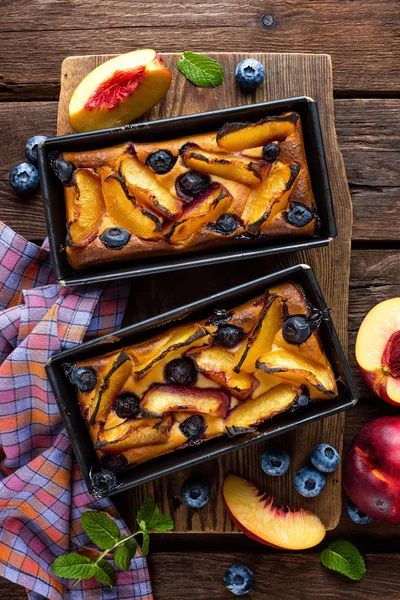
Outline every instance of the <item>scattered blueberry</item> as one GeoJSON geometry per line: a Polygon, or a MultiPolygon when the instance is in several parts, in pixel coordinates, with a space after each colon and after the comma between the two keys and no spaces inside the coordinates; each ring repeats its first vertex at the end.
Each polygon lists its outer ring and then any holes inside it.
{"type": "Polygon", "coordinates": [[[159,150],[152,153],[146,158],[146,163],[155,173],[160,174],[164,174],[170,171],[173,167],[176,161],[176,157],[168,150],[159,150]]]}
{"type": "Polygon", "coordinates": [[[132,418],[136,417],[139,413],[140,407],[140,401],[139,397],[135,394],[130,392],[125,392],[120,394],[116,400],[114,407],[114,409],[118,417],[125,419],[126,418],[132,418]]]}
{"type": "Polygon", "coordinates": [[[206,428],[204,417],[200,415],[192,415],[182,422],[179,426],[180,431],[188,438],[194,438],[199,436],[203,434],[206,428]]]}
{"type": "Polygon", "coordinates": [[[278,157],[280,153],[280,147],[275,143],[272,142],[267,144],[263,147],[263,157],[266,161],[271,163],[275,161],[278,157]]]}
{"type": "Polygon", "coordinates": [[[115,490],[117,483],[117,479],[115,473],[109,470],[101,470],[103,471],[92,473],[90,474],[91,482],[91,491],[92,495],[96,498],[104,498],[115,490]]]}
{"type": "Polygon", "coordinates": [[[73,384],[81,391],[86,392],[91,390],[95,387],[97,380],[96,374],[94,370],[90,368],[82,367],[77,367],[72,370],[70,377],[73,384]]]}
{"type": "Polygon", "coordinates": [[[213,228],[219,233],[223,235],[227,235],[231,234],[238,228],[239,224],[235,216],[231,214],[225,213],[220,216],[215,223],[213,228]]]}
{"type": "Polygon", "coordinates": [[[191,508],[200,508],[208,503],[210,496],[210,490],[208,482],[203,478],[189,478],[181,485],[180,495],[183,502],[191,508]]]}
{"type": "Polygon", "coordinates": [[[38,189],[40,181],[38,171],[36,167],[29,163],[23,163],[14,166],[11,170],[9,176],[9,180],[11,185],[16,192],[21,195],[29,195],[34,193],[38,189]]]}
{"type": "Polygon", "coordinates": [[[122,228],[113,227],[108,229],[107,229],[102,233],[100,237],[100,241],[106,246],[111,249],[120,249],[126,245],[130,239],[130,235],[128,231],[122,228]]]}
{"type": "Polygon", "coordinates": [[[340,456],[335,448],[327,444],[319,444],[311,451],[310,459],[314,467],[320,471],[324,473],[328,473],[332,472],[336,470],[340,463],[340,456]]]}
{"type": "Polygon", "coordinates": [[[100,459],[101,468],[115,473],[119,473],[125,469],[128,464],[128,462],[124,455],[113,455],[103,455],[100,459]]]}
{"type": "Polygon", "coordinates": [[[58,178],[63,184],[67,185],[71,183],[71,177],[73,173],[75,168],[73,164],[69,162],[65,161],[61,153],[57,151],[54,151],[49,154],[50,165],[53,171],[58,178]]]}
{"type": "Polygon", "coordinates": [[[287,214],[287,218],[289,223],[294,226],[298,227],[302,227],[306,225],[312,221],[313,215],[306,207],[301,204],[295,204],[290,210],[287,214]]]}
{"type": "Polygon", "coordinates": [[[285,340],[286,341],[293,344],[300,344],[306,341],[310,337],[311,333],[311,328],[307,318],[301,315],[296,315],[287,318],[283,325],[282,334],[285,340]]]}
{"type": "Polygon", "coordinates": [[[227,324],[219,326],[217,331],[214,335],[214,343],[230,348],[236,346],[245,336],[243,329],[234,325],[227,324]]]}
{"type": "Polygon", "coordinates": [[[254,574],[252,570],[245,565],[239,564],[234,564],[228,568],[224,575],[224,584],[233,594],[238,596],[246,594],[251,590],[254,584],[254,574]]]}
{"type": "Polygon", "coordinates": [[[262,464],[262,468],[265,473],[269,475],[276,476],[280,476],[284,474],[288,471],[290,464],[291,459],[289,455],[285,451],[281,450],[268,450],[263,453],[261,458],[262,464]]]}
{"type": "Polygon", "coordinates": [[[258,61],[254,59],[249,58],[242,61],[237,65],[235,73],[235,77],[237,82],[241,88],[246,89],[253,89],[259,85],[264,79],[264,68],[262,64],[258,61]]]}
{"type": "Polygon", "coordinates": [[[47,139],[47,136],[38,135],[30,138],[27,142],[25,146],[25,154],[28,160],[36,166],[38,161],[37,158],[37,148],[39,144],[47,139]]]}
{"type": "Polygon", "coordinates": [[[305,393],[301,393],[303,394],[299,395],[289,409],[290,412],[294,412],[299,409],[302,408],[306,407],[309,403],[309,398],[305,393]]]}
{"type": "Polygon", "coordinates": [[[165,373],[166,379],[169,383],[187,386],[191,386],[196,382],[198,374],[194,361],[189,357],[181,357],[183,358],[178,358],[171,361],[167,364],[165,373]]]}
{"type": "Polygon", "coordinates": [[[194,198],[204,193],[210,187],[211,183],[209,176],[198,173],[194,171],[188,171],[176,179],[176,190],[178,195],[184,202],[188,204],[192,202],[194,198]]]}
{"type": "Polygon", "coordinates": [[[370,523],[374,519],[368,515],[355,506],[352,502],[349,502],[348,507],[348,513],[353,522],[357,524],[362,525],[370,523]]]}
{"type": "Polygon", "coordinates": [[[298,492],[305,497],[314,497],[320,494],[323,490],[326,484],[326,480],[324,475],[319,471],[315,468],[306,466],[299,470],[295,478],[295,487],[298,492]]]}

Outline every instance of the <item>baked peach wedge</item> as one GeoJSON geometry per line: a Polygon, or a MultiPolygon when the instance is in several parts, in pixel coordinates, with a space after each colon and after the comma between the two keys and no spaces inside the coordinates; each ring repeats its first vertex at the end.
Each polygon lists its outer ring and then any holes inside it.
{"type": "Polygon", "coordinates": [[[92,424],[96,421],[100,422],[104,422],[110,410],[112,405],[132,371],[132,365],[128,355],[122,351],[118,355],[109,371],[105,376],[102,384],[99,389],[98,395],[94,397],[91,409],[88,414],[89,423],[92,424]]]}
{"type": "Polygon", "coordinates": [[[161,416],[168,412],[174,411],[195,413],[198,414],[208,414],[212,416],[221,416],[225,417],[230,406],[230,397],[225,391],[212,388],[200,388],[188,387],[176,385],[155,385],[145,394],[141,402],[141,406],[142,414],[147,416],[156,417],[161,416]]]}
{"type": "Polygon", "coordinates": [[[74,185],[65,188],[65,192],[68,199],[66,204],[67,210],[68,232],[68,243],[73,246],[85,246],[96,238],[101,223],[106,211],[102,190],[100,177],[94,170],[87,168],[79,168],[75,170],[73,178],[74,185]]]}
{"type": "Polygon", "coordinates": [[[217,134],[217,142],[219,146],[225,150],[232,152],[239,152],[251,148],[255,148],[277,140],[280,140],[288,136],[294,128],[298,117],[297,113],[288,113],[278,117],[268,117],[256,123],[228,123],[221,128],[217,134]]]}
{"type": "Polygon", "coordinates": [[[113,428],[100,430],[95,448],[110,454],[119,454],[131,448],[166,443],[168,440],[170,428],[172,424],[172,419],[169,414],[161,420],[157,419],[138,418],[128,420],[121,424],[113,428]]]}

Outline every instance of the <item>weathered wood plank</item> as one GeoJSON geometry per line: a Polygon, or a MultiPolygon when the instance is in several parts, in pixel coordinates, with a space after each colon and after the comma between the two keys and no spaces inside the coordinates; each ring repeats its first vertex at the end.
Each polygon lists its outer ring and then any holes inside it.
{"type": "Polygon", "coordinates": [[[400,66],[397,58],[399,50],[399,14],[396,0],[369,0],[365,2],[344,2],[340,0],[299,1],[295,3],[277,0],[270,6],[259,0],[218,0],[205,0],[201,3],[146,1],[117,0],[99,7],[95,0],[87,0],[78,4],[65,1],[42,2],[38,0],[29,0],[25,2],[2,2],[0,24],[0,42],[2,49],[0,94],[5,98],[55,98],[58,94],[60,65],[66,54],[99,54],[124,52],[139,47],[155,47],[161,52],[179,52],[185,49],[197,51],[252,51],[255,47],[260,52],[325,52],[332,55],[335,89],[345,91],[398,91],[400,87],[400,66]],[[272,16],[272,27],[262,26],[262,17],[266,12],[272,16]],[[24,44],[19,43],[23,34],[24,44]]]}

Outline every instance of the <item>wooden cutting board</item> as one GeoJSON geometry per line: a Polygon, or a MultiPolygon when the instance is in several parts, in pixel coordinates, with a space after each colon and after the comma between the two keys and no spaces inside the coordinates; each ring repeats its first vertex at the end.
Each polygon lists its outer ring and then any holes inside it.
{"type": "MultiPolygon", "coordinates": [[[[163,54],[166,65],[173,71],[173,82],[165,98],[141,120],[164,118],[301,95],[311,96],[318,102],[339,236],[329,247],[296,253],[274,259],[266,258],[184,271],[133,280],[131,296],[126,317],[126,324],[134,322],[218,291],[263,275],[281,266],[301,262],[310,264],[315,270],[343,345],[347,352],[348,299],[352,219],[352,206],[342,157],[339,151],[334,124],[334,112],[331,61],[329,55],[255,53],[251,55],[265,66],[265,81],[254,92],[244,93],[235,84],[234,73],[237,63],[250,55],[242,53],[208,53],[223,65],[225,76],[224,84],[216,88],[199,88],[191,84],[176,69],[178,54],[163,54]]],[[[292,464],[288,474],[279,478],[268,477],[261,471],[260,456],[267,445],[256,445],[202,465],[192,470],[208,475],[211,486],[212,499],[202,510],[192,511],[179,501],[180,486],[192,471],[187,470],[137,488],[114,497],[116,504],[127,521],[131,524],[138,507],[146,496],[153,495],[163,512],[169,512],[174,520],[176,532],[233,532],[237,530],[226,515],[220,493],[222,482],[228,473],[233,472],[252,480],[262,489],[275,497],[277,504],[298,508],[304,506],[316,511],[329,530],[335,528],[339,520],[341,509],[341,469],[328,476],[326,490],[317,498],[306,500],[295,491],[293,481],[296,471],[304,465],[311,450],[317,443],[326,442],[332,444],[341,452],[345,415],[341,413],[270,441],[269,445],[288,449],[292,457],[292,464]]],[[[72,133],[68,118],[68,106],[71,95],[78,83],[94,68],[111,57],[111,55],[69,57],[62,63],[61,88],[58,116],[58,135],[72,133]]]]}

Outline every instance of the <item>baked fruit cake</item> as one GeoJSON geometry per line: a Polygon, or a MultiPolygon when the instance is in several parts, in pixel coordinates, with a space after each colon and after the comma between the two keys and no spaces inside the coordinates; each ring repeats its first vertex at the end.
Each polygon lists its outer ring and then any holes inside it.
{"type": "Polygon", "coordinates": [[[76,152],[50,153],[52,169],[64,185],[67,220],[66,254],[72,267],[77,270],[107,261],[185,252],[223,244],[230,244],[270,237],[301,236],[318,237],[319,221],[307,164],[300,117],[293,111],[276,116],[270,116],[256,123],[227,123],[216,132],[196,135],[162,142],[142,143],[129,142],[106,149],[76,152]]]}
{"type": "Polygon", "coordinates": [[[66,366],[66,371],[77,392],[80,407],[103,468],[117,472],[163,454],[225,434],[234,436],[255,430],[260,423],[283,411],[298,409],[309,402],[334,398],[338,393],[334,374],[324,351],[318,331],[322,316],[320,311],[310,306],[301,287],[294,283],[285,283],[270,288],[262,295],[232,310],[217,309],[207,320],[179,325],[145,341],[93,359],[66,366]]]}

